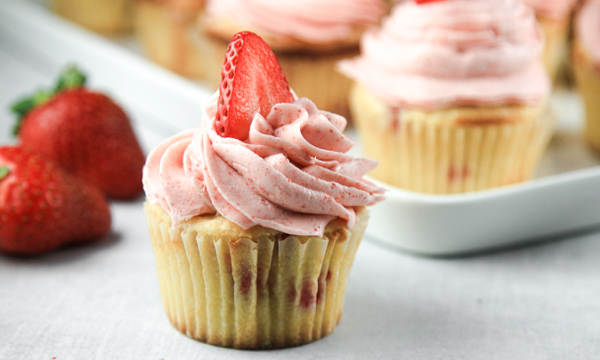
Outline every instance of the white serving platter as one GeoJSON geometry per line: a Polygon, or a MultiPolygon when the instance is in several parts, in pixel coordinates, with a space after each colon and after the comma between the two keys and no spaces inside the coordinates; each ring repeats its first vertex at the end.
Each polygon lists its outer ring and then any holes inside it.
{"type": "MultiPolygon", "coordinates": [[[[474,193],[448,196],[427,195],[406,191],[383,184],[389,190],[386,201],[373,207],[367,238],[407,251],[430,255],[450,255],[481,251],[530,242],[547,240],[561,234],[588,229],[600,225],[600,157],[585,146],[578,135],[583,116],[579,97],[569,92],[554,94],[551,104],[558,118],[558,132],[540,166],[537,178],[527,183],[474,193]]],[[[198,109],[210,94],[205,88],[174,75],[130,52],[124,51],[112,42],[81,30],[50,15],[41,8],[24,2],[6,0],[0,3],[0,56],[9,64],[12,60],[17,73],[21,66],[13,59],[26,59],[27,65],[20,74],[11,73],[10,78],[0,79],[0,105],[4,110],[15,96],[26,93],[36,86],[50,83],[60,68],[70,62],[82,64],[95,88],[106,89],[127,108],[134,120],[143,122],[139,128],[142,133],[143,145],[147,152],[166,137],[183,130],[197,127],[200,121],[198,109]]],[[[7,135],[12,118],[6,111],[0,114],[0,144],[12,141],[7,135]]]]}

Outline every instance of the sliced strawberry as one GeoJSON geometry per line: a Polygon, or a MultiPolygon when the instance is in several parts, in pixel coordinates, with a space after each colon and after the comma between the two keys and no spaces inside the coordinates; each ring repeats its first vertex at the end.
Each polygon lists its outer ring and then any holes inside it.
{"type": "Polygon", "coordinates": [[[215,121],[215,129],[219,135],[244,140],[248,137],[251,122],[256,112],[266,117],[274,104],[286,102],[290,103],[294,101],[294,97],[278,61],[268,44],[257,35],[251,32],[241,32],[234,35],[227,49],[225,60],[222,69],[222,79],[219,90],[218,108],[215,121]]]}
{"type": "Polygon", "coordinates": [[[415,3],[419,4],[423,4],[437,2],[446,1],[444,0],[414,0],[415,2],[415,3]]]}
{"type": "Polygon", "coordinates": [[[20,147],[4,146],[0,148],[0,251],[20,255],[32,255],[44,253],[69,243],[86,242],[98,239],[106,234],[110,229],[111,218],[108,206],[101,192],[97,189],[68,174],[52,163],[35,154],[20,147]]]}

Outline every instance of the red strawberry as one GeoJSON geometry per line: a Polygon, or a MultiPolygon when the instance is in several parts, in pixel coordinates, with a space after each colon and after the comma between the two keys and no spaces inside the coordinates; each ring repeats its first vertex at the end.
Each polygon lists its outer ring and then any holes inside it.
{"type": "Polygon", "coordinates": [[[428,3],[437,2],[446,1],[444,0],[413,0],[418,4],[424,4],[428,3]]]}
{"type": "Polygon", "coordinates": [[[78,84],[63,85],[70,82],[60,78],[55,95],[42,92],[32,98],[23,100],[13,106],[13,110],[22,116],[18,132],[19,139],[24,147],[41,154],[46,158],[54,162],[68,172],[97,187],[109,197],[122,199],[134,197],[140,193],[142,188],[142,170],[145,158],[127,115],[122,108],[105,95],[90,91],[78,84]]]}
{"type": "Polygon", "coordinates": [[[102,193],[97,189],[66,173],[54,164],[21,147],[3,146],[0,150],[0,251],[21,255],[32,255],[44,253],[69,243],[88,242],[104,236],[110,229],[111,218],[108,206],[102,193]]]}
{"type": "Polygon", "coordinates": [[[219,90],[218,110],[215,121],[215,129],[219,135],[244,140],[248,137],[250,124],[256,112],[266,117],[274,104],[285,102],[294,102],[294,97],[278,61],[268,44],[257,35],[251,32],[241,32],[234,35],[228,47],[222,70],[222,79],[219,90]]]}

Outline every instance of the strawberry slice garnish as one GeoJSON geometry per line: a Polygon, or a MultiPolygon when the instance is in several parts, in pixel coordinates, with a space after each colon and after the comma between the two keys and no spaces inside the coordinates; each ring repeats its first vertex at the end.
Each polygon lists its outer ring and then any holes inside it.
{"type": "Polygon", "coordinates": [[[225,60],[222,69],[222,79],[219,90],[218,108],[215,121],[215,130],[220,136],[237,138],[244,141],[248,136],[251,122],[257,112],[266,117],[273,106],[278,103],[290,103],[294,101],[294,96],[290,90],[289,84],[277,59],[268,44],[257,35],[251,32],[241,32],[234,35],[227,49],[225,60]]]}
{"type": "Polygon", "coordinates": [[[107,234],[110,229],[111,218],[108,205],[102,193],[97,189],[70,175],[57,166],[38,155],[18,146],[2,146],[0,150],[0,251],[20,255],[34,255],[44,253],[70,243],[78,243],[96,240],[107,234]]]}
{"type": "Polygon", "coordinates": [[[425,4],[429,3],[445,1],[446,0],[414,0],[416,4],[425,4]]]}

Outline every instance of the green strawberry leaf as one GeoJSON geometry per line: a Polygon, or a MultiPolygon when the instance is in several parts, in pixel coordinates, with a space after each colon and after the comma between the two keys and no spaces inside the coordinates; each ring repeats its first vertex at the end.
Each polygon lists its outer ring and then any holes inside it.
{"type": "Polygon", "coordinates": [[[67,89],[85,86],[86,80],[86,75],[79,70],[76,66],[72,65],[64,70],[60,75],[55,86],[52,90],[38,90],[33,94],[21,98],[15,102],[10,106],[10,110],[17,115],[17,117],[12,129],[12,133],[15,138],[18,134],[24,117],[34,108],[48,101],[56,94],[67,89]]]}
{"type": "Polygon", "coordinates": [[[13,136],[17,136],[23,119],[27,113],[37,106],[46,102],[53,96],[53,93],[42,90],[37,90],[36,93],[28,97],[22,98],[14,103],[10,107],[11,111],[17,115],[17,118],[13,127],[12,132],[13,136]]]}
{"type": "Polygon", "coordinates": [[[61,74],[54,89],[54,93],[57,93],[63,90],[76,87],[81,87],[85,86],[86,80],[86,76],[78,68],[74,66],[70,66],[61,74]]]}
{"type": "Polygon", "coordinates": [[[9,173],[10,171],[8,167],[6,166],[0,166],[0,181],[4,179],[9,173]]]}
{"type": "Polygon", "coordinates": [[[18,115],[22,116],[24,115],[32,109],[34,105],[34,103],[33,99],[29,98],[23,98],[19,100],[12,104],[10,108],[12,112],[18,115]]]}

